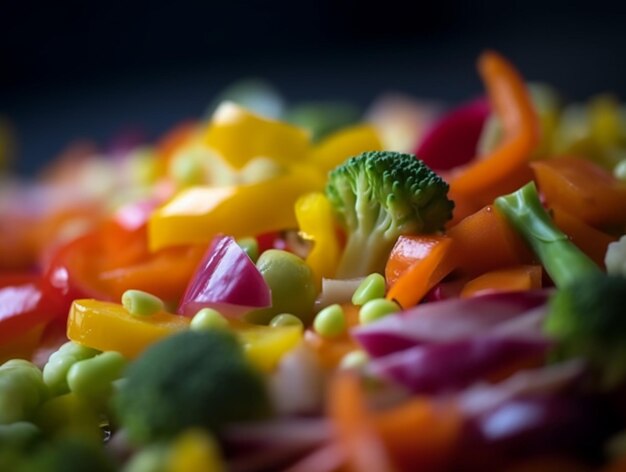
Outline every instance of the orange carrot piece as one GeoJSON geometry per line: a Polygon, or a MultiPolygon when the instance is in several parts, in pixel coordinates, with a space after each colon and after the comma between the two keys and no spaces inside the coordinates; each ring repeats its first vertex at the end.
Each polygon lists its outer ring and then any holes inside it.
{"type": "Polygon", "coordinates": [[[371,416],[367,410],[366,400],[358,377],[352,373],[344,372],[333,377],[329,390],[328,403],[328,413],[331,420],[334,424],[338,441],[345,452],[349,468],[354,472],[390,472],[395,470],[388,456],[381,438],[377,435],[371,416]]]}
{"type": "Polygon", "coordinates": [[[402,470],[418,470],[422,472],[432,472],[444,469],[458,440],[462,424],[462,417],[455,405],[435,403],[427,397],[417,397],[409,401],[386,411],[377,414],[375,418],[375,427],[395,464],[402,470]]]}
{"type": "Polygon", "coordinates": [[[386,298],[390,300],[394,300],[404,308],[410,307],[418,303],[426,294],[432,288],[454,269],[454,261],[450,257],[452,241],[448,236],[427,236],[423,238],[428,242],[424,245],[425,251],[423,257],[417,258],[396,280],[388,291],[386,298]]]}
{"type": "Polygon", "coordinates": [[[542,161],[533,162],[531,166],[536,176],[539,188],[549,207],[558,206],[587,223],[597,228],[616,226],[622,227],[626,222],[626,184],[616,179],[602,167],[588,160],[580,158],[565,156],[542,161]]]}
{"type": "Polygon", "coordinates": [[[610,243],[618,239],[592,227],[577,217],[564,210],[557,206],[552,208],[552,213],[555,224],[566,234],[569,236],[573,243],[601,267],[604,267],[604,260],[607,248],[610,243]]]}
{"type": "Polygon", "coordinates": [[[487,90],[490,101],[503,126],[504,136],[501,144],[490,154],[476,159],[452,173],[449,182],[452,190],[456,193],[469,196],[484,204],[492,201],[496,196],[513,191],[530,179],[527,162],[532,152],[539,143],[539,125],[536,113],[523,79],[514,67],[502,56],[494,52],[484,52],[479,59],[478,68],[487,90]]]}
{"type": "Polygon", "coordinates": [[[499,292],[526,291],[541,288],[542,274],[542,269],[540,265],[526,265],[516,267],[491,271],[474,278],[465,285],[462,290],[460,296],[466,298],[488,293],[499,292]]]}
{"type": "Polygon", "coordinates": [[[503,216],[492,205],[487,205],[477,212],[469,216],[455,226],[449,229],[447,233],[454,242],[454,256],[459,272],[469,275],[476,275],[496,269],[529,263],[533,259],[532,254],[518,234],[511,227],[503,216]]]}

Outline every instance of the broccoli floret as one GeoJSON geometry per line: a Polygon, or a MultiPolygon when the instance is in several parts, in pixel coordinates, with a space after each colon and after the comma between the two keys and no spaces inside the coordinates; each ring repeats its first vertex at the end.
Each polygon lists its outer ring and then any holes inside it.
{"type": "Polygon", "coordinates": [[[228,422],[249,420],[262,417],[269,412],[269,400],[262,376],[248,362],[239,343],[233,334],[219,329],[209,332],[185,332],[174,335],[152,346],[127,369],[126,378],[114,400],[114,406],[120,422],[132,440],[139,442],[170,438],[189,427],[203,427],[217,433],[228,422]]]}
{"type": "Polygon", "coordinates": [[[330,173],[326,189],[326,194],[346,229],[347,242],[336,273],[337,278],[349,278],[367,275],[374,272],[382,273],[388,256],[398,237],[403,234],[428,233],[440,230],[451,217],[454,204],[447,198],[448,184],[414,155],[387,151],[364,152],[349,159],[330,173]]]}
{"type": "Polygon", "coordinates": [[[598,384],[602,387],[609,389],[622,383],[626,378],[626,317],[623,310],[626,305],[626,277],[601,274],[590,274],[582,277],[565,287],[560,288],[551,298],[545,326],[545,331],[560,341],[553,354],[558,358],[583,357],[588,361],[598,375],[598,384]]]}
{"type": "Polygon", "coordinates": [[[598,387],[610,389],[626,381],[626,318],[623,313],[626,302],[626,278],[606,274],[570,241],[568,237],[558,229],[540,203],[534,183],[530,183],[512,194],[496,199],[495,204],[530,245],[555,283],[557,289],[550,299],[544,330],[556,339],[557,344],[553,352],[556,359],[581,357],[587,360],[595,373],[598,387]]]}
{"type": "Polygon", "coordinates": [[[495,200],[495,205],[506,217],[519,234],[520,233],[533,250],[557,287],[562,287],[566,286],[587,274],[597,274],[602,273],[599,267],[585,254],[557,227],[541,204],[535,184],[531,182],[512,194],[499,197],[495,200]]]}

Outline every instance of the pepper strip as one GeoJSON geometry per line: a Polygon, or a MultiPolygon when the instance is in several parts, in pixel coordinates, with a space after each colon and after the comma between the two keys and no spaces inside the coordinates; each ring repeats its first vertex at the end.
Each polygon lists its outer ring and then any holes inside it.
{"type": "Polygon", "coordinates": [[[470,164],[458,169],[449,176],[449,184],[454,193],[482,201],[489,201],[501,194],[513,190],[523,182],[517,182],[522,177],[526,177],[528,173],[526,164],[533,151],[539,143],[539,121],[523,79],[514,67],[502,55],[489,51],[482,54],[478,63],[479,72],[484,82],[492,105],[503,126],[504,138],[499,146],[486,156],[474,159],[470,164]]]}

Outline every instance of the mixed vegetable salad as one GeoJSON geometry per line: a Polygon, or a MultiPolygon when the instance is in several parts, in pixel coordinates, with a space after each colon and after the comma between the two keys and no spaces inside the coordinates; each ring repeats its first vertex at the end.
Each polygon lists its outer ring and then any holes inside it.
{"type": "Polygon", "coordinates": [[[0,470],[23,471],[348,471],[626,471],[626,111],[610,96],[597,96],[588,105],[565,104],[549,86],[528,84],[506,57],[487,51],[477,59],[486,94],[449,110],[396,97],[381,99],[367,115],[344,103],[289,105],[267,84],[244,82],[222,93],[205,119],[181,123],[152,145],[124,135],[107,150],[76,142],[31,184],[10,178],[9,135],[3,127],[0,162],[5,169],[0,194],[0,470]]]}

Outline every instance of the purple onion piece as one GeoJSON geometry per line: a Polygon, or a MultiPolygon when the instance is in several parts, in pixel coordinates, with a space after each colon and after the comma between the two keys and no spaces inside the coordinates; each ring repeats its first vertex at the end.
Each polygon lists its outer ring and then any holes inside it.
{"type": "Polygon", "coordinates": [[[477,146],[485,123],[490,113],[490,106],[486,99],[480,98],[452,110],[435,123],[431,129],[426,132],[420,144],[416,150],[416,154],[430,167],[436,170],[448,170],[467,163],[477,156],[477,146]]]}
{"type": "Polygon", "coordinates": [[[499,372],[510,366],[526,360],[537,359],[546,353],[550,343],[544,339],[537,339],[485,336],[479,336],[450,342],[418,346],[374,359],[368,364],[368,373],[398,383],[414,393],[434,394],[455,391],[463,388],[486,376],[499,372]]]}
{"type": "Polygon", "coordinates": [[[193,316],[199,309],[207,307],[216,309],[226,316],[231,317],[240,317],[251,309],[271,307],[271,293],[269,287],[252,261],[231,236],[218,235],[214,239],[191,280],[182,299],[178,309],[178,313],[187,316],[193,316]]]}
{"type": "MultiPolygon", "coordinates": [[[[533,323],[528,318],[526,326],[520,321],[529,311],[544,306],[549,295],[549,291],[540,290],[524,292],[495,293],[464,299],[457,298],[419,305],[409,310],[388,316],[374,323],[357,327],[350,332],[353,336],[371,356],[377,357],[418,345],[435,342],[446,342],[487,333],[504,323],[509,323],[508,334],[515,335],[515,325],[512,320],[520,318],[518,330],[528,332],[533,323]]],[[[543,315],[542,311],[537,311],[534,316],[540,319],[543,315]]]]}

